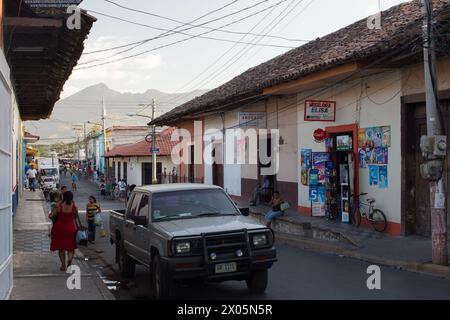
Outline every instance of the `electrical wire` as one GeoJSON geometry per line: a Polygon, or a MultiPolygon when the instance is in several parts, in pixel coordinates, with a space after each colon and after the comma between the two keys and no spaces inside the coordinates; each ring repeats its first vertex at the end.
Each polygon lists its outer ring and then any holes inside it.
{"type": "MultiPolygon", "coordinates": [[[[191,39],[196,38],[200,35],[203,35],[214,31],[210,30],[201,34],[182,39],[171,43],[159,46],[155,48],[151,49],[135,54],[124,57],[114,60],[94,65],[78,68],[73,69],[78,70],[88,69],[105,65],[137,57],[145,54],[151,52],[180,43],[187,41],[191,39]]],[[[266,11],[284,2],[289,0],[282,0],[272,5],[252,14],[251,14],[227,24],[218,28],[222,28],[242,21],[266,11]]],[[[269,0],[264,0],[267,1],[269,0]]]]}
{"type": "MultiPolygon", "coordinates": [[[[224,57],[236,47],[236,45],[233,45],[217,59],[199,74],[195,78],[185,85],[177,90],[180,90],[187,87],[191,87],[192,83],[199,78],[209,70],[219,61],[224,57]]],[[[241,52],[245,49],[245,47],[242,49],[218,68],[214,71],[208,76],[195,86],[198,88],[201,87],[212,75],[216,74],[234,58],[241,52]]],[[[248,34],[244,35],[241,40],[251,33],[254,29],[264,21],[276,8],[276,6],[271,10],[251,28],[248,34]]],[[[180,97],[175,97],[167,102],[174,103],[180,101],[180,100],[188,97],[191,95],[189,92],[180,97]]],[[[189,91],[195,91],[194,89],[189,91]]],[[[302,1],[304,0],[300,0],[300,2],[302,1]]]]}

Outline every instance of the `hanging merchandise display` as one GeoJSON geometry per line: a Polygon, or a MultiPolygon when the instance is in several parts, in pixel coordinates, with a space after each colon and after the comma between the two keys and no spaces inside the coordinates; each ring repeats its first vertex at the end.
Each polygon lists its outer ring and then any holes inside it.
{"type": "Polygon", "coordinates": [[[369,168],[369,185],[373,187],[377,187],[381,189],[385,189],[388,188],[387,166],[389,162],[389,148],[391,145],[391,126],[381,126],[362,129],[364,128],[359,129],[358,134],[359,141],[358,142],[358,152],[359,168],[369,168]]]}
{"type": "Polygon", "coordinates": [[[305,186],[309,185],[308,184],[308,179],[309,171],[311,167],[311,163],[312,151],[311,149],[302,149],[301,152],[301,184],[305,186]]]}
{"type": "Polygon", "coordinates": [[[317,169],[319,171],[319,175],[318,179],[321,184],[325,183],[325,168],[326,162],[331,160],[330,155],[329,153],[325,152],[313,152],[312,155],[312,167],[313,169],[317,169]]]}
{"type": "Polygon", "coordinates": [[[381,166],[379,166],[378,171],[379,176],[378,181],[378,185],[380,189],[384,189],[388,188],[388,172],[386,164],[381,166]]]}
{"type": "Polygon", "coordinates": [[[374,165],[369,165],[369,185],[372,186],[378,186],[378,178],[379,174],[378,170],[378,166],[374,165]]]}

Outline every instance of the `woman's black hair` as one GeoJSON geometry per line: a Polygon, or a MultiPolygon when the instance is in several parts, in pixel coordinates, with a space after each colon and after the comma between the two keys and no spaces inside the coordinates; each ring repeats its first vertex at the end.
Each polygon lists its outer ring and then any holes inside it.
{"type": "Polygon", "coordinates": [[[91,196],[88,197],[91,198],[92,198],[94,203],[97,202],[96,198],[95,197],[91,195],[91,196]]]}
{"type": "Polygon", "coordinates": [[[67,191],[63,194],[63,198],[64,202],[68,205],[71,205],[73,200],[74,195],[73,194],[71,191],[67,191]]]}

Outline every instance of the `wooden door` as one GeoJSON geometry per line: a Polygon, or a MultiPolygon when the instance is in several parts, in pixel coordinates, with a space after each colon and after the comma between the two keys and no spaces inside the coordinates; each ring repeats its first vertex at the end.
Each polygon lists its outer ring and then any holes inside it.
{"type": "Polygon", "coordinates": [[[224,175],[224,168],[223,164],[217,164],[215,161],[212,166],[212,172],[213,180],[213,184],[219,186],[223,188],[224,187],[224,183],[223,179],[224,175]]]}
{"type": "MultiPolygon", "coordinates": [[[[420,173],[420,165],[424,162],[420,148],[420,137],[427,134],[426,114],[425,103],[407,106],[406,119],[406,128],[404,132],[406,136],[405,173],[405,179],[406,217],[405,221],[406,225],[406,234],[415,234],[428,237],[431,235],[430,202],[429,185],[427,180],[423,179],[420,173]]],[[[450,140],[450,134],[448,130],[450,122],[449,101],[441,101],[441,106],[443,110],[443,118],[448,138],[450,140]]],[[[446,173],[447,175],[447,181],[450,181],[450,153],[448,148],[448,153],[446,161],[447,167],[446,173]]],[[[450,190],[447,186],[447,200],[450,196],[450,190]]],[[[450,225],[450,217],[448,221],[450,225]]]]}
{"type": "Polygon", "coordinates": [[[152,163],[142,163],[142,185],[148,185],[152,183],[152,163]]]}

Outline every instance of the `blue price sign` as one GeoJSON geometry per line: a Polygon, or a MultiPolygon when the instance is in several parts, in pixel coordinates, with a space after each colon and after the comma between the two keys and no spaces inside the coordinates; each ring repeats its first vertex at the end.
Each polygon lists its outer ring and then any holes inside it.
{"type": "Polygon", "coordinates": [[[318,202],[319,198],[318,186],[310,186],[309,191],[309,200],[313,202],[318,202]]]}

